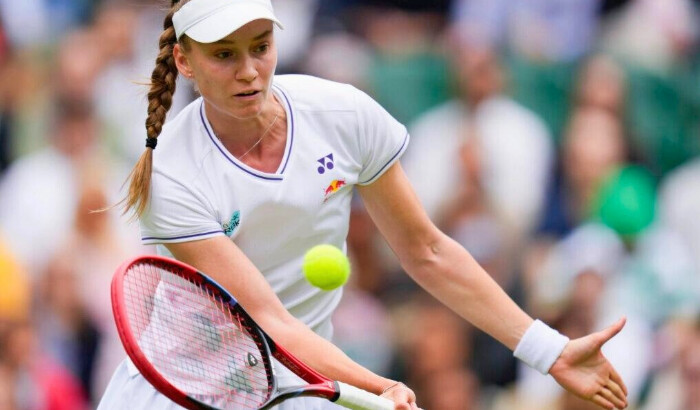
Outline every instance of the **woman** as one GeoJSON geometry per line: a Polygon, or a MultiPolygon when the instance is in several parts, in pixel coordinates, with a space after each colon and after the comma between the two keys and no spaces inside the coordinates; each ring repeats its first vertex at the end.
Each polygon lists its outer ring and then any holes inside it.
{"type": "MultiPolygon", "coordinates": [[[[512,349],[529,364],[554,376],[563,386],[605,408],[626,407],[624,383],[600,352],[600,347],[623,327],[623,320],[601,332],[573,342],[522,312],[462,248],[434,227],[421,208],[398,162],[408,142],[407,130],[365,94],[352,87],[306,76],[274,76],[276,57],[274,25],[280,26],[269,0],[181,0],[166,17],[149,96],[147,149],[133,171],[126,208],[139,216],[144,244],[157,244],[160,253],[177,258],[205,272],[226,287],[268,333],[300,359],[323,374],[392,399],[398,409],[417,409],[415,394],[405,385],[379,376],[357,365],[329,342],[332,332],[330,317],[341,296],[341,291],[323,292],[306,283],[299,269],[304,252],[315,244],[329,243],[343,248],[348,228],[352,186],[357,188],[371,216],[413,279],[450,308],[512,349]],[[192,80],[202,95],[163,128],[178,73],[192,80]]],[[[177,408],[156,392],[127,361],[118,368],[99,408],[177,408]]],[[[326,409],[336,405],[319,399],[296,399],[285,402],[280,408],[326,409]]]]}

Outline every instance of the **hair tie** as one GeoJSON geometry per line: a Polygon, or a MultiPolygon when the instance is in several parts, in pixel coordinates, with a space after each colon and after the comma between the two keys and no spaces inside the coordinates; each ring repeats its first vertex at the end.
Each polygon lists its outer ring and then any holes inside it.
{"type": "Polygon", "coordinates": [[[147,139],[146,137],[146,147],[153,149],[155,149],[157,144],[157,138],[148,137],[147,139]]]}

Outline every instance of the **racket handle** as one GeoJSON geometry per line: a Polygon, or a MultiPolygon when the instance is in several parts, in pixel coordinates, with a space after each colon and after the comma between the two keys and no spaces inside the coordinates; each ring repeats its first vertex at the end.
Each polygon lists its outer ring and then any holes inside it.
{"type": "Polygon", "coordinates": [[[341,382],[336,382],[338,386],[339,396],[335,403],[344,407],[355,410],[394,410],[395,406],[393,401],[358,388],[341,382]]]}

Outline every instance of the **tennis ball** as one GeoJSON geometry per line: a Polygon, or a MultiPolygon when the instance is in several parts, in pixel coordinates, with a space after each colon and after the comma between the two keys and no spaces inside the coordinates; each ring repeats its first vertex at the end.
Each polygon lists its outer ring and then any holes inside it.
{"type": "Polygon", "coordinates": [[[329,291],[337,288],[346,283],[350,273],[350,265],[347,257],[341,250],[332,245],[326,244],[322,244],[313,247],[307,251],[304,257],[302,270],[309,283],[323,290],[329,291]]]}

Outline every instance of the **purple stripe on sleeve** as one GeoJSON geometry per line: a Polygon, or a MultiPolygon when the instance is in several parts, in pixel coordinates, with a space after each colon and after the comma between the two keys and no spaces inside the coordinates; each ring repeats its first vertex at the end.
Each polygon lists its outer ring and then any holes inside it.
{"type": "Polygon", "coordinates": [[[155,240],[159,240],[166,241],[184,239],[204,236],[213,234],[218,233],[223,233],[223,231],[221,230],[218,230],[214,231],[210,231],[208,232],[195,234],[179,236],[175,237],[141,237],[142,241],[155,240]]]}

